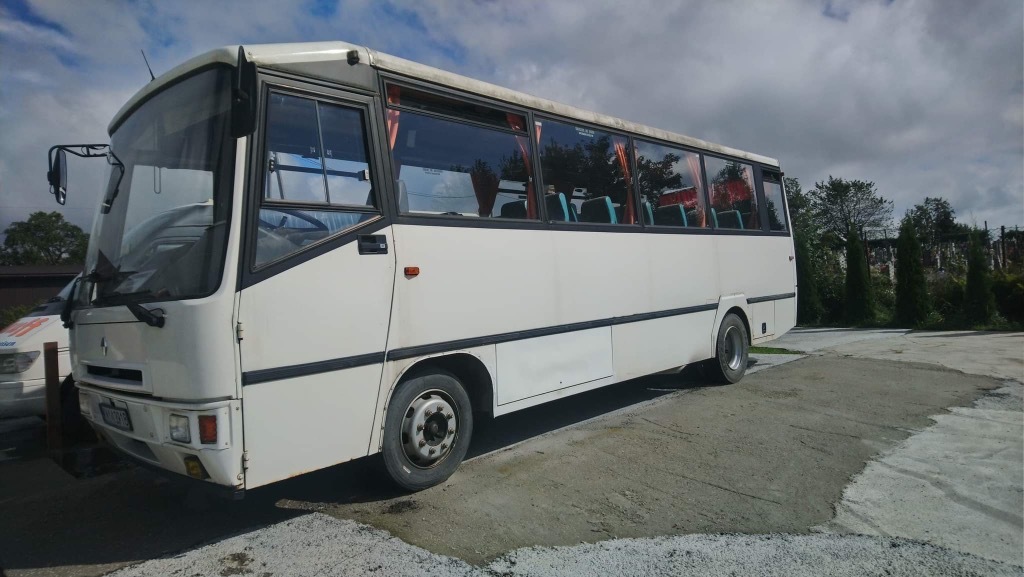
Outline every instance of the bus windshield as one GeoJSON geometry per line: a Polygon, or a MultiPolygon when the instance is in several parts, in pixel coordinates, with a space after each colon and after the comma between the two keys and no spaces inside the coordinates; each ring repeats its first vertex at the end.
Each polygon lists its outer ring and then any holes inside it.
{"type": "Polygon", "coordinates": [[[222,273],[230,212],[235,143],[230,134],[232,68],[218,67],[201,72],[161,90],[136,110],[111,134],[109,182],[92,231],[86,262],[86,285],[80,293],[83,304],[108,305],[131,302],[193,298],[211,294],[219,285],[222,273]]]}

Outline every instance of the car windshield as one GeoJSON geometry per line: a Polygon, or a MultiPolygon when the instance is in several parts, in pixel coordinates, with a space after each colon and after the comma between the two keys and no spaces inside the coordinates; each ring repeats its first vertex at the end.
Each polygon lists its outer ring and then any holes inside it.
{"type": "Polygon", "coordinates": [[[200,72],[161,91],[141,105],[112,134],[108,184],[92,233],[86,261],[86,282],[79,294],[83,304],[103,305],[130,302],[192,298],[209,295],[219,286],[222,274],[231,202],[235,142],[230,133],[231,68],[219,67],[200,72]]]}

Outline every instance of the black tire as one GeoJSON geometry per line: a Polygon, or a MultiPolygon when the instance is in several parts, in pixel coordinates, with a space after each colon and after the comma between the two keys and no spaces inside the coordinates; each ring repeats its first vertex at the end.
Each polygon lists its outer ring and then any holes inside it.
{"type": "Polygon", "coordinates": [[[418,491],[442,483],[451,476],[464,458],[469,446],[473,425],[472,407],[469,397],[460,381],[454,375],[442,370],[434,370],[413,377],[400,384],[393,395],[386,412],[382,453],[383,460],[387,474],[399,487],[411,491],[418,491]]]}
{"type": "Polygon", "coordinates": [[[720,326],[716,340],[716,356],[705,362],[704,366],[707,376],[713,381],[724,384],[730,384],[738,382],[744,376],[747,369],[749,353],[749,337],[743,321],[734,313],[729,313],[723,320],[720,326]]]}

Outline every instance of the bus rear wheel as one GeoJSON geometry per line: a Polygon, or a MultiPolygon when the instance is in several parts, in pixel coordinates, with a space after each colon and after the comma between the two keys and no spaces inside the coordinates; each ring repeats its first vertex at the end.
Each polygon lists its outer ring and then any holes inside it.
{"type": "Polygon", "coordinates": [[[749,341],[746,328],[741,319],[735,313],[728,313],[720,326],[716,341],[716,357],[705,362],[705,369],[709,377],[714,381],[725,384],[737,383],[744,375],[747,369],[749,353],[749,341]]]}
{"type": "Polygon", "coordinates": [[[451,476],[463,459],[468,449],[473,427],[472,405],[464,387],[456,377],[447,371],[435,370],[411,378],[398,386],[387,409],[382,450],[385,468],[390,478],[403,489],[417,491],[439,484],[451,476]]]}

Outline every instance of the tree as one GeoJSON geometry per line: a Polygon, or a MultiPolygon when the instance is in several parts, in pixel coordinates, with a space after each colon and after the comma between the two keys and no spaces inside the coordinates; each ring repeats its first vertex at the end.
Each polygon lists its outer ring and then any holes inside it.
{"type": "Polygon", "coordinates": [[[908,216],[917,232],[920,239],[927,243],[934,243],[951,240],[958,238],[962,239],[970,233],[970,228],[966,225],[955,222],[955,212],[949,202],[940,197],[932,198],[927,196],[923,203],[916,205],[908,211],[908,216]]]}
{"type": "Polygon", "coordinates": [[[882,198],[875,189],[875,183],[858,180],[847,180],[830,176],[826,182],[815,183],[815,189],[808,192],[809,204],[814,217],[825,233],[831,233],[837,239],[844,237],[851,228],[858,230],[866,227],[873,228],[886,226],[890,221],[893,208],[893,202],[882,198]]]}
{"type": "Polygon", "coordinates": [[[808,233],[798,228],[794,233],[794,244],[796,264],[798,294],[797,304],[798,308],[797,315],[797,321],[801,324],[810,324],[818,322],[821,318],[824,311],[818,289],[816,265],[811,248],[808,233]]]}
{"type": "Polygon", "coordinates": [[[903,325],[911,327],[921,324],[927,319],[930,307],[922,261],[922,251],[913,220],[909,214],[902,221],[897,242],[896,267],[896,294],[895,311],[896,321],[903,325]]]}
{"type": "Polygon", "coordinates": [[[867,261],[864,249],[856,230],[852,227],[847,230],[846,259],[847,265],[845,287],[845,314],[847,322],[854,325],[860,325],[871,321],[874,317],[874,305],[873,292],[870,281],[867,261]]]}
{"type": "Polygon", "coordinates": [[[84,262],[88,236],[80,227],[65,221],[63,216],[58,212],[46,212],[38,211],[31,214],[27,221],[14,222],[5,230],[6,238],[0,253],[0,262],[7,265],[60,264],[76,264],[84,262]]]}
{"type": "Polygon", "coordinates": [[[992,281],[987,258],[984,252],[983,245],[986,239],[983,232],[975,230],[970,236],[968,258],[968,265],[965,295],[965,312],[968,320],[973,323],[984,324],[992,320],[995,312],[995,304],[992,289],[992,281]]]}
{"type": "Polygon", "coordinates": [[[793,177],[784,177],[784,187],[791,220],[794,231],[803,230],[809,232],[816,230],[816,222],[811,212],[810,201],[808,194],[803,192],[802,187],[798,179],[793,177]]]}

